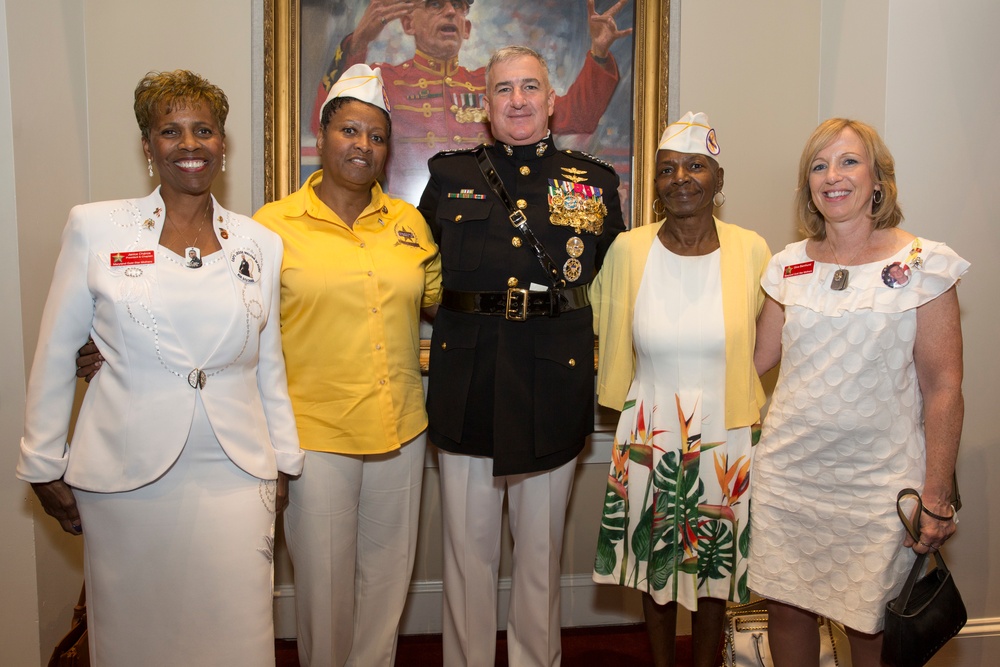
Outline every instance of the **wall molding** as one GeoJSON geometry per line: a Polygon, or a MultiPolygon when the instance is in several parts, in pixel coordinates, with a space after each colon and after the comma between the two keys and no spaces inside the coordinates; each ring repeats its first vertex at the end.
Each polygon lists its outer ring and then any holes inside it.
{"type": "MultiPolygon", "coordinates": [[[[562,627],[585,627],[642,623],[641,599],[636,591],[622,587],[596,584],[588,575],[564,575],[561,580],[562,627]]],[[[407,603],[402,618],[400,633],[404,635],[441,634],[442,581],[438,580],[414,581],[410,587],[407,603]]],[[[295,627],[294,584],[275,587],[274,596],[275,637],[292,640],[296,635],[295,627]]],[[[498,581],[498,628],[505,628],[512,580],[506,576],[498,581]]]]}
{"type": "MultiPolygon", "coordinates": [[[[642,622],[641,598],[635,590],[623,587],[597,584],[587,574],[562,576],[562,627],[590,627],[610,625],[628,625],[642,622]]],[[[400,635],[441,634],[442,581],[438,580],[412,582],[401,624],[400,635]]],[[[294,585],[282,585],[274,589],[274,617],[276,638],[293,640],[296,636],[294,598],[294,585]]],[[[959,634],[959,638],[968,639],[1000,636],[1000,617],[971,619],[959,634]]],[[[500,579],[498,589],[498,629],[505,627],[510,595],[511,579],[507,577],[500,579]]]]}

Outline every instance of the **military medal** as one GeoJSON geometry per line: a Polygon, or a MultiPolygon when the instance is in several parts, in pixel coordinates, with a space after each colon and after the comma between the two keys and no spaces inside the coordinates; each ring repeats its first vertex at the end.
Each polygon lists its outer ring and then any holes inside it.
{"type": "Polygon", "coordinates": [[[566,253],[572,258],[579,258],[583,253],[585,248],[583,240],[575,235],[566,241],[566,253]]]}
{"type": "Polygon", "coordinates": [[[577,258],[569,258],[564,264],[563,269],[563,273],[566,279],[571,282],[574,282],[579,279],[582,274],[582,264],[577,258]]]}
{"type": "Polygon", "coordinates": [[[549,194],[548,199],[551,225],[572,227],[576,235],[583,231],[597,235],[601,235],[607,210],[603,200],[603,189],[581,183],[575,180],[587,180],[574,176],[574,180],[563,181],[549,178],[549,194]]]}
{"type": "Polygon", "coordinates": [[[462,123],[483,123],[487,121],[487,114],[481,103],[482,95],[475,93],[452,93],[452,103],[450,110],[454,115],[457,122],[462,123]]]}

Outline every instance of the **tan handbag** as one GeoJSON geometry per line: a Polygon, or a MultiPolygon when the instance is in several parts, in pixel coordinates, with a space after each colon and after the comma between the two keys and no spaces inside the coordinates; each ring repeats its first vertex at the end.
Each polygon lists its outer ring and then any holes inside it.
{"type": "Polygon", "coordinates": [[[85,584],[81,589],[79,600],[74,609],[70,631],[58,642],[48,662],[48,667],[90,667],[89,642],[87,626],[85,584]]]}
{"type": "MultiPolygon", "coordinates": [[[[726,612],[725,642],[723,654],[723,667],[773,667],[768,641],[768,616],[765,599],[746,604],[729,607],[726,612]]],[[[851,659],[848,639],[844,628],[839,624],[820,617],[818,625],[820,636],[820,667],[851,667],[851,659]]]]}

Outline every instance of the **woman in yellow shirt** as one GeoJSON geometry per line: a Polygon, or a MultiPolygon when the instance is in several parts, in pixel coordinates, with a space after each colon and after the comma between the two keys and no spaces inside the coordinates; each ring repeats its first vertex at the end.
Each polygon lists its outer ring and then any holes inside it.
{"type": "Polygon", "coordinates": [[[302,476],[291,484],[289,506],[285,514],[285,534],[294,568],[300,665],[393,665],[397,633],[414,561],[427,426],[419,359],[420,311],[440,301],[440,259],[433,237],[414,206],[385,194],[377,182],[387,157],[391,125],[379,70],[358,64],[345,72],[325,102],[317,145],[322,167],[296,192],[259,210],[254,218],[281,236],[285,247],[281,276],[281,326],[290,393],[306,462],[302,476]]]}

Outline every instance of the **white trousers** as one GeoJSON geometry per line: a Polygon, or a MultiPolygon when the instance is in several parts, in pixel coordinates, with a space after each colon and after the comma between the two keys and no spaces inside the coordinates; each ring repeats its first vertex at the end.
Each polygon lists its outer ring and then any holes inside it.
{"type": "Polygon", "coordinates": [[[497,594],[503,503],[507,495],[510,527],[513,539],[512,582],[507,629],[508,657],[511,667],[555,667],[561,663],[560,568],[565,518],[576,467],[576,460],[548,472],[494,477],[492,459],[439,452],[443,517],[443,647],[445,667],[493,667],[495,659],[497,622],[497,594]]]}
{"type": "Polygon", "coordinates": [[[302,477],[290,483],[290,504],[284,514],[286,539],[294,570],[298,654],[301,667],[392,667],[395,659],[397,633],[414,564],[426,441],[423,433],[393,452],[379,455],[356,456],[307,451],[302,477]]]}

